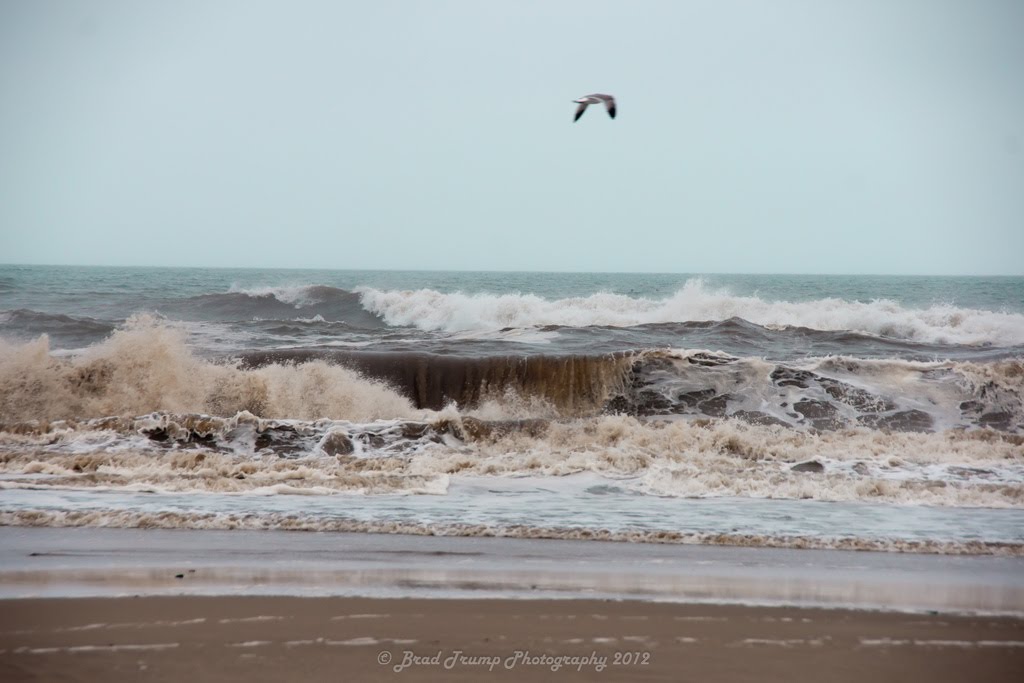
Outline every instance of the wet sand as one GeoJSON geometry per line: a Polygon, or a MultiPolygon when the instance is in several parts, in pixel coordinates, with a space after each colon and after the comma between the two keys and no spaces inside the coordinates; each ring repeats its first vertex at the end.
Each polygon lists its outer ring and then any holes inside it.
{"type": "Polygon", "coordinates": [[[1012,617],[930,615],[858,611],[581,600],[462,600],[181,596],[169,597],[0,600],[0,680],[126,681],[131,680],[315,681],[480,680],[620,680],[837,681],[926,680],[930,683],[971,680],[1018,681],[1024,669],[1024,620],[1012,617]]]}
{"type": "Polygon", "coordinates": [[[289,532],[0,527],[0,681],[236,680],[240,681],[325,680],[552,680],[903,681],[1020,680],[1024,669],[1024,558],[531,540],[289,532]]]}
{"type": "Polygon", "coordinates": [[[945,555],[612,542],[274,531],[0,527],[0,598],[87,597],[137,595],[262,595],[441,598],[615,599],[926,611],[1024,614],[1024,557],[945,555]]]}

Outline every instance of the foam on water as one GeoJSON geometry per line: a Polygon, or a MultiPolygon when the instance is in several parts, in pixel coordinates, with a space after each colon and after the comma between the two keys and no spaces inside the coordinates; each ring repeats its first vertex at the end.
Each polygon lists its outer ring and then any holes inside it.
{"type": "Polygon", "coordinates": [[[789,535],[785,534],[649,529],[611,529],[599,527],[575,526],[476,524],[452,521],[438,522],[384,519],[357,519],[334,516],[316,516],[299,512],[283,513],[225,512],[173,510],[153,511],[134,509],[109,509],[67,510],[36,508],[24,508],[15,510],[0,510],[0,526],[76,527],[80,526],[155,529],[289,530],[298,531],[378,533],[411,535],[612,541],[639,543],[720,545],[748,547],[887,551],[891,552],[1018,556],[1024,555],[1024,542],[996,540],[878,537],[832,534],[789,535]]]}
{"type": "Polygon", "coordinates": [[[97,343],[121,319],[32,314],[32,301],[5,316],[23,341],[0,341],[0,524],[319,529],[965,552],[1024,552],[1019,520],[1024,508],[1024,361],[1024,315],[937,304],[833,298],[794,302],[735,295],[693,279],[673,294],[638,288],[649,296],[598,293],[563,295],[442,293],[433,289],[342,288],[318,285],[195,290],[167,304],[185,323],[138,315],[97,343]],[[43,331],[74,325],[63,346],[86,346],[56,355],[47,336],[24,342],[36,325],[43,331]],[[689,524],[699,504],[716,508],[699,528],[689,524]],[[716,351],[715,340],[736,338],[735,356],[716,351]],[[721,321],[705,345],[700,321],[721,321]],[[239,361],[201,356],[195,349],[238,355],[239,361]],[[806,351],[800,340],[824,337],[827,345],[806,351]],[[838,518],[850,531],[831,533],[838,518]],[[761,349],[782,343],[784,353],[761,349]]]}
{"type": "Polygon", "coordinates": [[[602,477],[606,486],[658,496],[767,498],[830,501],[868,501],[912,505],[1006,508],[1024,508],[1024,437],[985,430],[902,434],[863,429],[816,433],[730,420],[652,422],[618,414],[553,422],[541,419],[486,421],[450,409],[425,422],[392,420],[361,424],[335,421],[262,420],[246,413],[227,418],[167,414],[19,427],[0,432],[0,488],[139,489],[158,491],[273,492],[336,493],[443,493],[450,478],[543,476],[552,480],[584,472],[602,477]]]}
{"type": "Polygon", "coordinates": [[[531,294],[487,294],[443,293],[435,290],[387,291],[371,288],[356,288],[364,307],[391,325],[414,326],[424,330],[459,332],[545,326],[609,326],[624,327],[656,323],[724,320],[736,317],[764,326],[794,326],[822,330],[842,330],[927,343],[1012,346],[1024,343],[1024,315],[966,308],[941,303],[917,310],[886,299],[863,302],[830,298],[800,302],[766,300],[756,296],[738,296],[708,287],[702,279],[691,279],[671,297],[656,299],[605,293],[550,300],[531,294]]]}

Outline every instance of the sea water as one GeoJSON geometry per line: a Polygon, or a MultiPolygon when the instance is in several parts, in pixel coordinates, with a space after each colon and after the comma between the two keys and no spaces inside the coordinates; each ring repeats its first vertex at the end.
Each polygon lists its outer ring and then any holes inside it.
{"type": "Polygon", "coordinates": [[[254,270],[0,266],[0,524],[319,529],[814,547],[876,548],[964,553],[1024,553],[1024,278],[254,270]]]}

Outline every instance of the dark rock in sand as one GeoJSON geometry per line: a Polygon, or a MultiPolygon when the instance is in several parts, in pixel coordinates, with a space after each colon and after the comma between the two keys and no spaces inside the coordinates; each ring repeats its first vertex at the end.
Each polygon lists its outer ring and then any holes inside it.
{"type": "Polygon", "coordinates": [[[837,417],[815,419],[810,421],[811,428],[818,432],[822,432],[833,431],[847,428],[849,425],[848,421],[838,416],[837,417]]]}
{"type": "Polygon", "coordinates": [[[979,425],[1003,431],[1008,431],[1013,427],[1012,416],[1009,412],[990,412],[982,415],[978,421],[979,425]]]}
{"type": "Polygon", "coordinates": [[[550,424],[544,419],[532,419],[497,421],[488,421],[470,417],[463,417],[461,430],[463,437],[473,440],[496,439],[514,433],[522,433],[534,437],[543,436],[550,424]]]}
{"type": "MultiPolygon", "coordinates": [[[[279,456],[285,456],[290,454],[303,453],[307,447],[298,437],[293,428],[286,426],[277,426],[256,434],[254,445],[255,450],[269,449],[279,456]]],[[[232,431],[229,437],[234,436],[232,431]]]]}
{"type": "Polygon", "coordinates": [[[811,372],[779,366],[771,373],[770,377],[775,384],[780,387],[793,386],[800,388],[807,388],[811,383],[816,381],[821,378],[811,372]]]}
{"type": "Polygon", "coordinates": [[[637,393],[631,410],[621,411],[630,414],[643,415],[652,415],[669,414],[675,412],[673,403],[662,394],[655,391],[642,391],[637,393]]]}
{"type": "MultiPolygon", "coordinates": [[[[771,374],[772,381],[779,387],[794,387],[806,389],[816,385],[820,386],[833,399],[861,411],[883,412],[896,409],[896,405],[884,398],[835,379],[820,376],[808,371],[791,369],[780,365],[771,374]]],[[[807,415],[808,419],[827,417],[821,413],[814,415],[807,415]]],[[[802,403],[811,399],[805,399],[802,403]]]]}
{"type": "Polygon", "coordinates": [[[808,419],[831,418],[837,415],[838,411],[835,406],[827,402],[808,399],[804,399],[795,403],[793,407],[796,412],[800,413],[803,417],[808,419]]]}
{"type": "Polygon", "coordinates": [[[857,421],[864,425],[876,429],[886,429],[904,432],[927,432],[932,430],[934,426],[931,416],[922,411],[914,409],[885,415],[874,414],[861,416],[857,421]]]}
{"type": "Polygon", "coordinates": [[[967,478],[972,477],[980,477],[987,478],[995,476],[995,472],[991,470],[980,468],[958,466],[948,467],[948,472],[953,475],[967,478]]]}
{"type": "Polygon", "coordinates": [[[608,400],[603,408],[603,412],[607,414],[630,414],[632,411],[632,404],[624,395],[616,395],[608,400]]]}
{"type": "Polygon", "coordinates": [[[790,424],[778,418],[759,411],[736,411],[731,416],[745,421],[751,424],[765,426],[775,426],[790,427],[790,424]]]}
{"type": "Polygon", "coordinates": [[[972,412],[976,413],[981,411],[984,406],[980,401],[969,400],[963,402],[959,405],[959,409],[963,412],[972,412]]]}
{"type": "Polygon", "coordinates": [[[348,455],[354,452],[354,446],[350,438],[346,433],[339,431],[335,431],[327,435],[322,442],[321,447],[325,454],[332,456],[343,455],[348,455]]]}
{"type": "Polygon", "coordinates": [[[430,428],[430,425],[426,423],[412,422],[406,422],[401,425],[402,434],[404,438],[416,440],[422,438],[430,428]]]}
{"type": "Polygon", "coordinates": [[[725,357],[704,353],[694,353],[686,359],[690,364],[697,365],[704,367],[715,367],[732,363],[737,361],[738,359],[730,357],[725,357]]]}
{"type": "Polygon", "coordinates": [[[895,410],[897,406],[892,402],[863,390],[838,381],[822,378],[821,383],[825,390],[832,398],[861,411],[885,412],[895,410]]]}
{"type": "Polygon", "coordinates": [[[700,403],[698,408],[706,415],[712,417],[723,417],[726,415],[727,405],[731,396],[727,394],[718,396],[700,403]]]}
{"type": "Polygon", "coordinates": [[[166,429],[162,428],[157,428],[150,430],[143,430],[143,432],[151,441],[164,442],[168,440],[169,436],[166,429]]]}
{"type": "Polygon", "coordinates": [[[818,461],[814,460],[810,460],[792,465],[790,469],[795,472],[820,473],[824,473],[825,469],[824,465],[818,461]]]}
{"type": "Polygon", "coordinates": [[[381,449],[387,446],[387,441],[381,434],[370,432],[366,432],[357,435],[358,441],[371,450],[381,449]]]}
{"type": "Polygon", "coordinates": [[[696,407],[699,403],[714,397],[716,393],[714,389],[701,390],[682,393],[677,396],[677,402],[687,407],[692,408],[696,407]]]}

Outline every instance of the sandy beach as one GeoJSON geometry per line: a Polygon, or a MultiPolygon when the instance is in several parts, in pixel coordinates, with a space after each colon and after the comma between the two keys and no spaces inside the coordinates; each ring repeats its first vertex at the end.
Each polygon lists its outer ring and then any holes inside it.
{"type": "Polygon", "coordinates": [[[639,680],[820,681],[904,680],[910,674],[932,681],[1017,680],[1024,669],[1024,591],[1020,558],[610,543],[281,532],[28,528],[0,527],[0,680],[54,680],[332,680],[639,680]]]}
{"type": "Polygon", "coordinates": [[[910,614],[836,610],[666,604],[633,601],[469,600],[182,596],[126,598],[11,600],[0,602],[0,678],[6,681],[51,680],[397,681],[402,680],[605,680],[853,681],[915,678],[934,682],[971,680],[1014,681],[1024,670],[1024,622],[1017,618],[910,614]]]}

